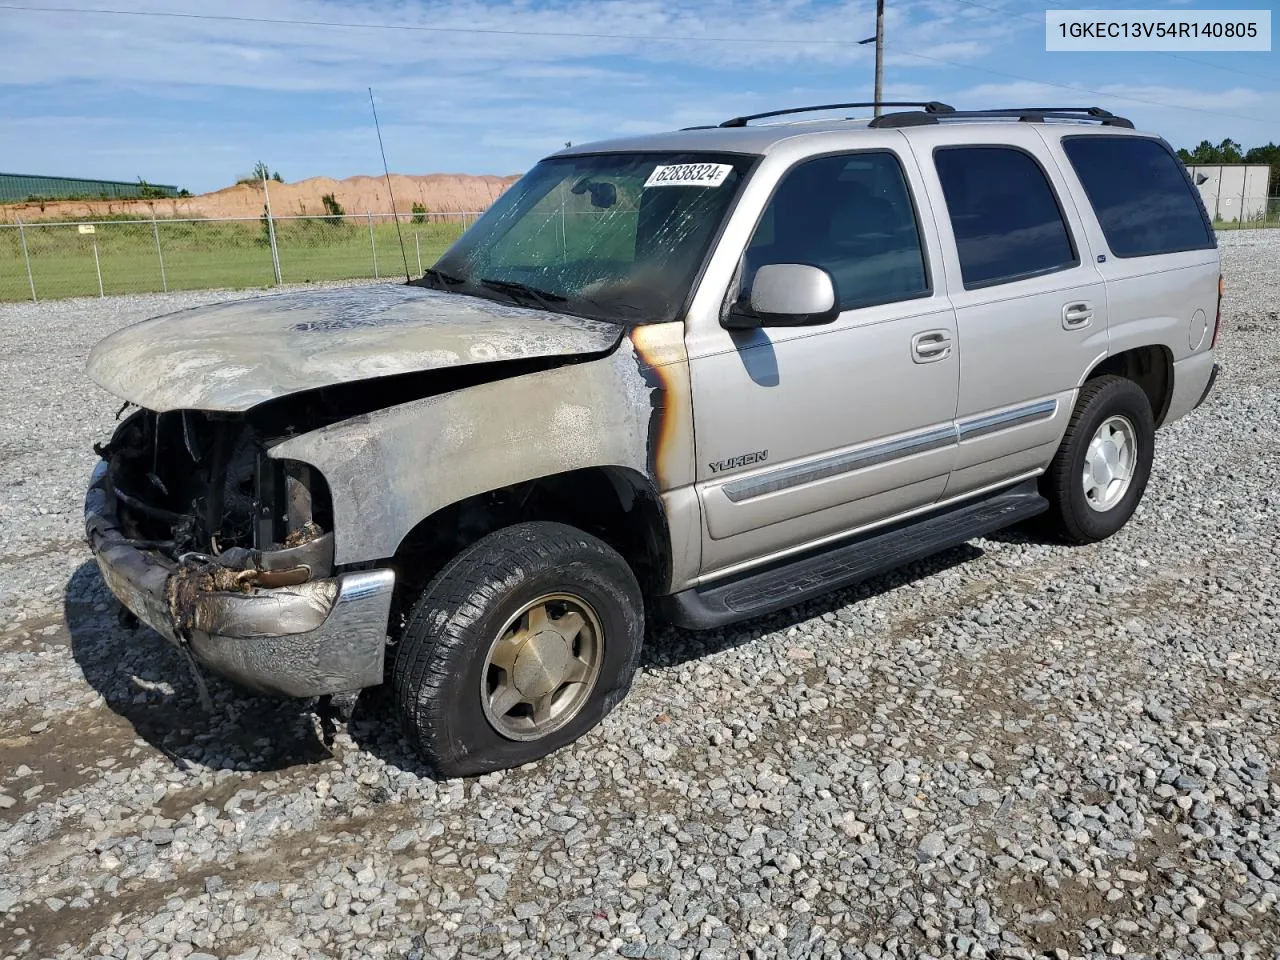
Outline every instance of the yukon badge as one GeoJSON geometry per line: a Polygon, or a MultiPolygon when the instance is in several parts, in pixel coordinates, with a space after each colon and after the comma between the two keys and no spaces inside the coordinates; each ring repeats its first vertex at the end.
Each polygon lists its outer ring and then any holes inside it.
{"type": "Polygon", "coordinates": [[[712,473],[716,474],[750,465],[767,462],[768,454],[768,449],[739,455],[726,459],[709,463],[709,468],[712,473]]]}

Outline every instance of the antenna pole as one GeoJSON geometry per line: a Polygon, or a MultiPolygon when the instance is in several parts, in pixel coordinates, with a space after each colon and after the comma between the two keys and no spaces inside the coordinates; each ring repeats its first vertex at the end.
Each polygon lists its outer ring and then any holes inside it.
{"type": "Polygon", "coordinates": [[[270,203],[268,184],[267,166],[263,163],[261,171],[268,231],[268,237],[272,258],[273,270],[277,288],[282,285],[282,277],[278,254],[278,248],[273,216],[270,203]]]}
{"type": "MultiPolygon", "coordinates": [[[[368,90],[380,149],[388,191],[403,261],[407,283],[411,282],[411,278],[404,241],[396,209],[385,152],[381,135],[379,123],[371,87],[368,90]]],[[[370,228],[372,232],[372,225],[370,221],[370,228]]]]}
{"type": "Polygon", "coordinates": [[[882,111],[880,105],[883,99],[883,64],[884,42],[884,12],[885,0],[877,0],[876,17],[875,49],[874,116],[879,117],[882,111]]]}

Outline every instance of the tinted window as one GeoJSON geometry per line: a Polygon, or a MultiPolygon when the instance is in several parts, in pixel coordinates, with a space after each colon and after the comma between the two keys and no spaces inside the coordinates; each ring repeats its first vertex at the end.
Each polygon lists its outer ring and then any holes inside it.
{"type": "Polygon", "coordinates": [[[1030,155],[1010,147],[943,147],[935,151],[934,158],[956,240],[965,288],[996,284],[1063,269],[1078,262],[1061,210],[1045,173],[1030,155]]]}
{"type": "Polygon", "coordinates": [[[746,252],[744,295],[749,295],[751,278],[762,264],[799,263],[824,267],[833,277],[841,310],[928,295],[928,277],[912,200],[898,158],[884,151],[818,158],[798,165],[786,174],[770,202],[746,252]]]}
{"type": "Polygon", "coordinates": [[[1065,138],[1062,145],[1097,215],[1111,252],[1120,257],[1134,257],[1214,247],[1214,237],[1207,224],[1198,197],[1179,161],[1158,141],[1143,138],[1090,136],[1065,138]]]}

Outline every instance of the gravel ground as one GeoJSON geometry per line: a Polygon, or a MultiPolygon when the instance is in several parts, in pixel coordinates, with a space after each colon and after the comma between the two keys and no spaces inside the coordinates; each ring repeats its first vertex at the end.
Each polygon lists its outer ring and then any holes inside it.
{"type": "Polygon", "coordinates": [[[0,306],[0,726],[0,957],[653,957],[1280,957],[1280,713],[1274,688],[1280,644],[1277,513],[1280,506],[1280,231],[1223,237],[1228,290],[1220,385],[1206,406],[1161,434],[1153,479],[1136,521],[1103,545],[1070,549],[1013,533],[975,542],[903,572],[763,621],[702,635],[666,630],[653,635],[633,694],[599,730],[544,763],[471,781],[438,783],[424,777],[375,700],[328,747],[300,705],[257,699],[214,681],[214,713],[203,713],[182,661],[151,631],[124,629],[81,541],[81,496],[93,459],[89,444],[107,434],[116,406],[81,374],[88,346],[126,321],[227,296],[207,293],[0,306]]]}

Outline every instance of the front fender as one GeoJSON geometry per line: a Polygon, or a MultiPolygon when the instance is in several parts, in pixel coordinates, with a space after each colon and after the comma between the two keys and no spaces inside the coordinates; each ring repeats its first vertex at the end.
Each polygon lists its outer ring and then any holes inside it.
{"type": "Polygon", "coordinates": [[[694,465],[682,323],[638,328],[607,357],[473,386],[379,410],[288,439],[270,450],[271,458],[302,461],[318,469],[328,482],[332,499],[336,565],[391,557],[406,534],[425,518],[456,501],[514,484],[587,467],[627,467],[649,477],[661,492],[683,481],[694,465]]]}

